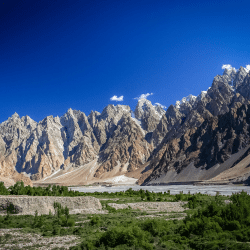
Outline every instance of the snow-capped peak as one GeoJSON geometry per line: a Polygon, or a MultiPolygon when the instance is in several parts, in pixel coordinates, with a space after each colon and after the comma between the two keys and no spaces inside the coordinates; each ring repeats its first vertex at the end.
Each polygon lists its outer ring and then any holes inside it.
{"type": "Polygon", "coordinates": [[[154,107],[157,107],[158,106],[162,108],[163,109],[167,108],[167,107],[159,103],[155,103],[154,107]]]}
{"type": "Polygon", "coordinates": [[[224,64],[223,66],[222,64],[222,69],[225,69],[224,73],[225,72],[230,72],[235,71],[236,73],[237,70],[229,64],[224,64]]]}
{"type": "Polygon", "coordinates": [[[187,103],[188,103],[192,104],[196,101],[197,97],[191,94],[186,97],[184,97],[180,100],[182,101],[176,101],[175,107],[178,108],[180,108],[180,105],[187,103]]]}
{"type": "Polygon", "coordinates": [[[175,107],[178,109],[180,108],[180,101],[176,101],[175,107]]]}
{"type": "Polygon", "coordinates": [[[207,92],[208,91],[201,91],[201,93],[197,96],[197,100],[201,100],[206,96],[207,92]]]}
{"type": "Polygon", "coordinates": [[[163,109],[167,107],[163,105],[162,105],[159,103],[154,103],[157,105],[154,105],[154,108],[156,112],[159,116],[159,117],[163,117],[162,116],[166,111],[163,109]]]}

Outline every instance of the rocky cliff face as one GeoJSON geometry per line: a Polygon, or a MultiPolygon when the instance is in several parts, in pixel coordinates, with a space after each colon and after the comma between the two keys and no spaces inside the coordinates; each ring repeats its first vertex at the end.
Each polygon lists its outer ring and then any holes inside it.
{"type": "Polygon", "coordinates": [[[155,107],[153,106],[149,100],[143,98],[139,100],[134,113],[136,119],[139,121],[142,128],[143,129],[147,132],[152,132],[154,131],[162,116],[164,112],[163,111],[159,106],[155,107]]]}
{"type": "MultiPolygon", "coordinates": [[[[68,173],[85,166],[83,180],[88,179],[85,175],[98,179],[135,172],[148,167],[141,172],[139,183],[149,184],[155,181],[167,182],[171,180],[200,180],[214,178],[211,169],[224,163],[248,146],[248,114],[250,95],[250,75],[247,69],[242,67],[237,71],[233,69],[226,69],[223,74],[215,77],[210,88],[197,96],[189,95],[174,105],[170,105],[166,111],[159,105],[153,106],[149,100],[143,98],[139,100],[133,113],[127,105],[109,105],[100,113],[94,110],[87,117],[83,112],[70,109],[61,117],[48,116],[38,123],[34,121],[28,116],[20,118],[16,113],[6,121],[0,124],[0,179],[11,177],[13,181],[23,179],[28,183],[39,180],[68,173]],[[91,162],[95,162],[94,167],[90,167],[91,162]]],[[[221,171],[226,169],[220,167],[221,171]]]]}
{"type": "Polygon", "coordinates": [[[194,175],[185,179],[185,176],[182,176],[182,181],[192,181],[211,178],[213,174],[210,170],[214,167],[217,171],[220,166],[231,158],[231,161],[236,161],[237,159],[232,160],[232,156],[241,151],[249,145],[250,139],[249,129],[250,127],[250,105],[242,105],[237,109],[233,108],[227,113],[218,117],[216,116],[204,121],[201,126],[188,129],[181,137],[173,139],[166,144],[166,149],[158,163],[156,164],[152,173],[145,182],[145,184],[153,180],[161,179],[162,181],[164,175],[166,180],[170,181],[170,175],[171,177],[171,181],[177,180],[179,176],[184,170],[190,169],[190,173],[193,168],[197,168],[197,172],[203,171],[202,175],[194,175]],[[175,174],[173,179],[173,173],[175,174]]]}
{"type": "Polygon", "coordinates": [[[118,169],[116,172],[126,173],[127,171],[131,171],[135,170],[143,165],[147,160],[152,152],[153,148],[145,139],[145,133],[141,127],[134,121],[128,113],[125,113],[120,120],[114,132],[106,144],[103,150],[100,155],[100,160],[101,166],[96,173],[96,177],[100,177],[104,173],[114,170],[118,165],[118,169]]]}
{"type": "MultiPolygon", "coordinates": [[[[248,118],[244,115],[248,109],[249,99],[249,90],[248,88],[250,76],[242,66],[237,73],[233,70],[230,71],[226,70],[222,76],[216,76],[210,88],[190,103],[185,102],[177,102],[175,108],[169,106],[171,117],[175,117],[172,130],[165,129],[165,134],[164,138],[152,157],[149,165],[150,175],[144,175],[139,182],[146,184],[153,183],[157,181],[162,182],[199,180],[208,179],[213,177],[212,171],[203,171],[202,175],[200,170],[207,170],[213,167],[217,168],[224,162],[239,151],[248,146],[248,118]],[[240,120],[244,125],[238,125],[240,120]],[[191,177],[190,173],[193,173],[191,177]]],[[[165,119],[165,127],[168,127],[168,119],[165,119]]],[[[221,172],[225,170],[225,168],[221,168],[221,172]]]]}

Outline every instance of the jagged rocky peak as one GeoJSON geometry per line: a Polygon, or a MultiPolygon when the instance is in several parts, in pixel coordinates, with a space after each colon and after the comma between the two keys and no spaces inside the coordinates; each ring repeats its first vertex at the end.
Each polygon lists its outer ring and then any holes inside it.
{"type": "Polygon", "coordinates": [[[138,102],[135,110],[134,113],[135,118],[138,120],[144,130],[148,132],[152,132],[156,127],[159,122],[162,115],[161,114],[157,112],[156,108],[152,104],[150,101],[144,98],[140,98],[138,102]]]}
{"type": "Polygon", "coordinates": [[[36,125],[38,123],[35,121],[27,115],[25,117],[24,115],[21,119],[21,121],[25,123],[26,124],[36,125]]]}
{"type": "Polygon", "coordinates": [[[217,82],[223,82],[233,86],[236,89],[242,84],[245,78],[249,71],[250,66],[248,65],[247,64],[246,68],[242,67],[242,66],[237,70],[229,65],[224,69],[223,75],[219,75],[215,76],[214,81],[217,82]]]}
{"type": "Polygon", "coordinates": [[[95,111],[91,110],[91,112],[88,117],[89,124],[93,127],[95,126],[98,121],[98,118],[101,114],[97,111],[95,111]]]}
{"type": "Polygon", "coordinates": [[[233,85],[235,89],[236,87],[236,89],[243,83],[245,78],[247,75],[249,71],[248,69],[241,66],[239,70],[237,72],[233,81],[233,85]]]}
{"type": "Polygon", "coordinates": [[[196,100],[197,97],[191,94],[186,97],[183,97],[181,101],[181,104],[187,103],[187,102],[191,104],[193,104],[196,100]]]}
{"type": "Polygon", "coordinates": [[[129,113],[124,113],[117,125],[117,127],[113,134],[106,143],[104,148],[100,155],[99,162],[100,166],[96,172],[95,176],[100,178],[100,177],[113,171],[115,173],[119,172],[124,173],[135,170],[140,167],[145,163],[153,149],[152,145],[148,144],[144,138],[145,136],[144,132],[138,124],[134,120],[129,113]]]}
{"type": "Polygon", "coordinates": [[[18,114],[15,112],[11,117],[11,119],[20,118],[18,114]]]}
{"type": "Polygon", "coordinates": [[[88,118],[85,113],[79,110],[74,110],[71,112],[70,110],[70,117],[72,117],[78,124],[83,134],[87,131],[92,131],[92,128],[90,124],[89,123],[88,118]],[[73,112],[73,117],[72,115],[73,112]]]}
{"type": "Polygon", "coordinates": [[[191,94],[186,97],[184,97],[180,100],[182,101],[176,101],[175,108],[179,109],[183,109],[184,113],[186,113],[190,110],[186,111],[184,110],[192,108],[194,104],[196,101],[197,97],[191,94]]]}
{"type": "Polygon", "coordinates": [[[250,72],[248,72],[248,73],[244,79],[242,83],[243,84],[238,85],[237,92],[241,94],[244,98],[249,99],[250,95],[250,72]]]}
{"type": "Polygon", "coordinates": [[[64,115],[60,117],[60,121],[63,126],[74,126],[74,125],[77,121],[76,122],[76,118],[72,109],[70,108],[64,115]]]}
{"type": "Polygon", "coordinates": [[[99,118],[100,119],[104,120],[108,118],[109,119],[111,119],[111,117],[114,121],[114,123],[117,123],[120,119],[124,113],[130,113],[131,111],[129,106],[127,105],[116,105],[110,104],[104,108],[99,118]]]}
{"type": "Polygon", "coordinates": [[[170,105],[167,110],[166,112],[166,116],[168,120],[172,119],[174,118],[179,119],[183,116],[180,112],[178,108],[177,109],[174,105],[170,105]]]}
{"type": "Polygon", "coordinates": [[[87,116],[84,114],[85,113],[79,110],[72,110],[74,116],[78,119],[84,117],[82,116],[87,116]]]}
{"type": "Polygon", "coordinates": [[[3,125],[10,124],[19,123],[20,122],[20,118],[18,114],[15,112],[14,114],[5,121],[2,123],[0,124],[3,125]]]}
{"type": "Polygon", "coordinates": [[[44,119],[37,124],[39,132],[40,131],[44,129],[51,129],[54,125],[54,124],[58,122],[58,118],[55,117],[54,119],[53,115],[51,115],[44,118],[44,119]]]}
{"type": "Polygon", "coordinates": [[[156,104],[154,107],[156,111],[160,116],[160,117],[164,116],[162,115],[165,114],[166,111],[163,109],[167,107],[161,105],[157,103],[156,104]]]}
{"type": "Polygon", "coordinates": [[[18,146],[21,142],[21,140],[28,137],[33,129],[37,126],[37,123],[27,116],[20,119],[19,115],[15,112],[11,117],[7,118],[9,119],[0,124],[0,134],[5,141],[6,143],[8,140],[8,146],[12,141],[16,141],[15,142],[13,146],[18,146]]]}
{"type": "Polygon", "coordinates": [[[225,91],[234,92],[234,90],[232,86],[232,79],[228,77],[225,75],[218,75],[214,77],[211,88],[208,90],[208,94],[209,94],[216,90],[224,94],[225,91]]]}
{"type": "Polygon", "coordinates": [[[83,119],[83,117],[87,119],[87,117],[84,112],[83,112],[79,110],[74,110],[70,108],[69,108],[66,113],[62,116],[60,118],[61,122],[65,121],[63,120],[71,120],[69,119],[73,120],[71,119],[78,121],[76,120],[83,119]]]}
{"type": "Polygon", "coordinates": [[[225,68],[224,72],[223,73],[223,77],[226,77],[227,78],[229,83],[232,85],[233,85],[233,82],[235,78],[236,74],[236,72],[237,72],[235,68],[231,67],[232,68],[225,68]]]}
{"type": "Polygon", "coordinates": [[[232,76],[230,75],[235,75],[237,71],[234,67],[228,67],[227,69],[226,67],[223,73],[223,75],[227,75],[232,76]]]}
{"type": "MultiPolygon", "coordinates": [[[[244,152],[242,149],[249,147],[249,112],[250,114],[249,106],[243,105],[240,108],[231,110],[226,114],[206,120],[198,127],[192,127],[188,130],[179,138],[175,138],[166,144],[166,149],[162,157],[158,162],[148,181],[159,178],[163,182],[209,179],[227,169],[232,169],[235,163],[239,162],[244,158],[242,156],[244,152]],[[231,157],[234,153],[238,153],[238,157],[231,157]]],[[[247,166],[249,162],[241,163],[247,166]]],[[[250,173],[248,169],[248,177],[250,173]]]]}
{"type": "MultiPolygon", "coordinates": [[[[198,101],[201,100],[206,97],[207,93],[207,91],[201,91],[201,93],[197,96],[196,100],[198,101]]],[[[210,88],[210,87],[209,86],[209,88],[210,88]]]]}
{"type": "Polygon", "coordinates": [[[144,98],[140,98],[138,102],[136,108],[134,112],[135,116],[135,118],[139,120],[144,116],[145,112],[155,112],[155,108],[154,107],[150,101],[144,98]]]}

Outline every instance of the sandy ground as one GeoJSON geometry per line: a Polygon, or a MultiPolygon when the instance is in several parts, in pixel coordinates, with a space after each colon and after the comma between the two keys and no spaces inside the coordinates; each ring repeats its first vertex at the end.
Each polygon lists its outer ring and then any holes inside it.
{"type": "Polygon", "coordinates": [[[250,155],[247,156],[237,164],[233,167],[229,169],[226,170],[215,177],[209,180],[210,181],[229,181],[237,177],[249,176],[250,168],[249,169],[250,161],[250,155]]]}
{"type": "Polygon", "coordinates": [[[95,180],[94,176],[95,172],[99,166],[96,158],[95,160],[87,164],[82,166],[75,169],[70,170],[69,172],[61,170],[56,173],[57,174],[51,175],[51,176],[41,180],[34,182],[33,181],[34,185],[41,184],[53,184],[70,186],[71,185],[87,185],[87,184],[95,182],[95,180]]]}
{"type": "Polygon", "coordinates": [[[95,172],[100,166],[97,161],[99,159],[96,159],[91,162],[83,166],[67,171],[60,170],[54,173],[50,176],[45,178],[38,181],[33,182],[34,186],[54,184],[59,185],[71,186],[75,186],[90,185],[94,183],[105,183],[127,185],[134,185],[137,181],[141,174],[144,169],[145,168],[141,168],[133,172],[127,173],[126,169],[120,169],[120,162],[112,171],[104,173],[100,178],[94,177],[95,172]]]}

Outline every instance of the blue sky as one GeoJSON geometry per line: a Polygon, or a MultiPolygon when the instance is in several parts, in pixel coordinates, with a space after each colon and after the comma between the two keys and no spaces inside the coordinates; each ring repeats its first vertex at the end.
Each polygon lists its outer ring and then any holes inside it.
{"type": "Polygon", "coordinates": [[[0,3],[0,19],[1,23],[0,40],[0,105],[0,123],[16,112],[21,116],[28,115],[37,122],[49,115],[61,116],[70,108],[83,111],[88,115],[92,109],[100,112],[109,104],[125,104],[134,109],[138,101],[134,98],[147,93],[154,93],[147,97],[153,104],[157,102],[167,106],[190,94],[197,95],[210,86],[215,75],[223,73],[222,64],[230,64],[236,68],[250,64],[250,28],[249,1],[185,1],[118,1],[50,0],[36,1],[32,0],[14,1],[8,0],[0,3]],[[118,97],[123,96],[123,101],[113,101],[109,99],[115,95],[118,97]]]}

